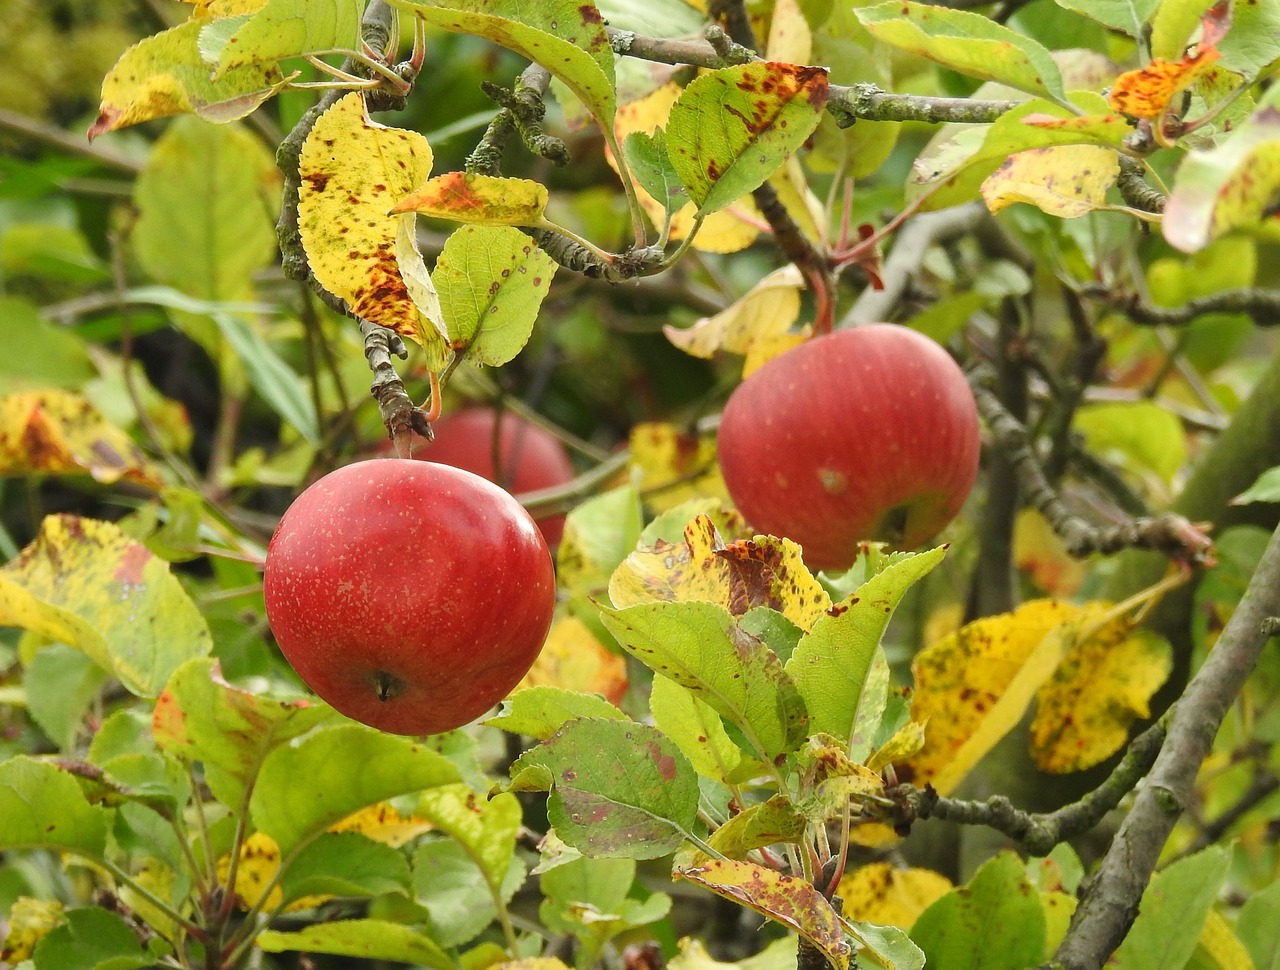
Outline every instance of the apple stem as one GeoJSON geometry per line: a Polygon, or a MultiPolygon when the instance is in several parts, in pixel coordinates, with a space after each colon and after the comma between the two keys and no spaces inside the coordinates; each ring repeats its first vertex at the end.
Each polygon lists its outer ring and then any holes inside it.
{"type": "Polygon", "coordinates": [[[372,681],[379,700],[386,703],[400,694],[407,685],[404,680],[385,671],[378,671],[373,676],[372,681]]]}

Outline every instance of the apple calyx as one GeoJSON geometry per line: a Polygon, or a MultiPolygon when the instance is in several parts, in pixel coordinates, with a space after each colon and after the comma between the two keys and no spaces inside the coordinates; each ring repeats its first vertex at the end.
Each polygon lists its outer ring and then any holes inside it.
{"type": "Polygon", "coordinates": [[[401,694],[405,689],[407,685],[403,679],[383,670],[379,670],[372,675],[371,680],[379,700],[385,702],[393,699],[401,694]]]}

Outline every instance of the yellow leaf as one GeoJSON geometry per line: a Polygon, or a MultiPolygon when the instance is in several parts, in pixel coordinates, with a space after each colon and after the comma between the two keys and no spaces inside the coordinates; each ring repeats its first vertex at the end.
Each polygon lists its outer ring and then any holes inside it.
{"type": "Polygon", "coordinates": [[[269,0],[180,0],[194,5],[191,15],[192,19],[199,19],[203,20],[250,14],[255,13],[266,5],[269,0]]]}
{"type": "Polygon", "coordinates": [[[784,875],[760,865],[730,860],[711,860],[700,866],[675,870],[674,875],[696,883],[724,897],[764,915],[806,938],[824,955],[833,970],[849,970],[851,947],[845,936],[839,916],[829,902],[807,880],[784,875]]]}
{"type": "Polygon", "coordinates": [[[762,604],[778,611],[802,629],[808,629],[819,616],[832,605],[828,594],[803,564],[799,546],[790,540],[764,536],[725,544],[709,516],[699,515],[685,528],[683,541],[675,544],[660,539],[655,546],[632,552],[614,572],[609,583],[609,596],[616,609],[652,601],[701,601],[719,604],[736,616],[762,604]]]}
{"type": "Polygon", "coordinates": [[[639,487],[647,504],[657,512],[666,511],[694,497],[715,497],[728,502],[728,496],[716,459],[715,439],[688,433],[668,423],[640,422],[633,427],[630,437],[631,466],[640,473],[639,487]]]}
{"type": "Polygon", "coordinates": [[[432,829],[431,822],[417,815],[403,815],[388,802],[380,802],[366,807],[331,826],[330,832],[356,832],[376,841],[397,848],[432,829]]]}
{"type": "Polygon", "coordinates": [[[0,962],[16,965],[30,958],[38,942],[62,921],[63,905],[55,900],[47,901],[25,896],[18,896],[10,909],[6,936],[0,943],[0,962]]]}
{"type": "Polygon", "coordinates": [[[1069,597],[1078,591],[1087,573],[1087,567],[1084,562],[1068,554],[1062,541],[1039,511],[1033,508],[1026,508],[1018,514],[1015,524],[1013,545],[1014,559],[1018,568],[1026,572],[1033,583],[1043,591],[1054,596],[1069,597]]]}
{"type": "Polygon", "coordinates": [[[352,92],[339,100],[318,118],[301,151],[300,165],[299,232],[316,280],[328,290],[348,303],[354,314],[442,352],[440,335],[411,299],[396,258],[397,220],[416,218],[411,214],[389,216],[390,207],[428,179],[433,154],[425,138],[420,133],[376,124],[368,116],[362,94],[352,92]]]}
{"type": "Polygon", "coordinates": [[[109,484],[122,479],[157,491],[165,485],[159,471],[125,432],[108,423],[85,398],[67,391],[48,390],[0,396],[0,475],[25,475],[35,473],[63,475],[88,474],[98,481],[109,484]]]}
{"type": "Polygon", "coordinates": [[[401,200],[391,209],[392,213],[416,212],[433,217],[480,225],[525,227],[541,225],[548,200],[548,190],[538,182],[516,178],[502,178],[462,172],[451,172],[431,179],[401,200]]]}
{"type": "Polygon", "coordinates": [[[123,53],[103,81],[99,115],[89,129],[89,138],[141,122],[194,111],[212,121],[227,122],[246,116],[285,83],[277,66],[261,64],[236,67],[214,81],[198,47],[198,36],[205,23],[195,19],[141,40],[123,53]]]}
{"type": "Polygon", "coordinates": [[[843,876],[836,892],[843,901],[843,915],[851,920],[910,929],[921,912],[952,889],[953,885],[947,878],[931,870],[919,868],[902,869],[885,862],[876,862],[861,867],[843,876]]]}
{"type": "Polygon", "coordinates": [[[751,358],[756,365],[803,340],[808,331],[789,335],[788,331],[799,317],[804,280],[798,268],[790,264],[769,274],[732,305],[714,316],[701,318],[686,330],[665,325],[664,332],[670,341],[692,356],[707,358],[722,350],[751,358]]]}
{"type": "MultiPolygon", "coordinates": [[[[1135,719],[1149,716],[1149,699],[1166,680],[1172,668],[1172,649],[1166,640],[1147,630],[1134,629],[1128,617],[1123,615],[1105,624],[1088,638],[1071,642],[1056,672],[1037,694],[1037,712],[1031,726],[1031,751],[1038,766],[1047,772],[1065,773],[1087,769],[1110,757],[1128,741],[1128,730],[1135,719]]],[[[1106,611],[1107,603],[1090,603],[1090,611],[1106,611]]]]}
{"type": "MultiPolygon", "coordinates": [[[[283,897],[280,887],[272,882],[279,868],[281,858],[278,845],[268,834],[257,832],[249,836],[241,846],[232,889],[241,908],[248,909],[261,903],[269,911],[279,905],[283,897]]],[[[228,852],[219,859],[217,865],[217,875],[220,883],[225,886],[231,874],[231,856],[228,852]]]]}
{"type": "Polygon", "coordinates": [[[812,33],[797,0],[776,0],[771,18],[766,46],[766,60],[777,61],[803,65],[811,63],[812,49],[812,33]]]}
{"type": "Polygon", "coordinates": [[[888,765],[901,763],[910,759],[923,748],[925,741],[924,725],[916,721],[911,721],[901,728],[867,760],[867,766],[870,770],[878,772],[888,765]]]}
{"type": "Polygon", "coordinates": [[[628,685],[624,658],[604,647],[584,622],[573,616],[563,616],[555,621],[540,654],[529,671],[512,692],[533,686],[550,685],[573,691],[600,694],[616,705],[621,702],[628,685]]]}
{"type": "Polygon", "coordinates": [[[1252,957],[1230,925],[1218,911],[1211,909],[1202,929],[1197,945],[1197,954],[1204,959],[1191,961],[1201,967],[1212,967],[1218,970],[1254,970],[1254,963],[1252,957]]]}
{"type": "Polygon", "coordinates": [[[1009,205],[1020,202],[1034,205],[1050,215],[1067,218],[1083,216],[1105,204],[1106,193],[1119,174],[1119,155],[1111,148],[1089,145],[1065,145],[1032,149],[1013,154],[981,184],[981,192],[991,212],[997,212],[1009,205]]]}
{"type": "Polygon", "coordinates": [[[930,781],[941,794],[949,793],[987,751],[1017,723],[1037,690],[1050,677],[1063,652],[1068,625],[1080,617],[1080,608],[1055,600],[1044,599],[1027,602],[1012,613],[980,619],[921,651],[912,663],[914,686],[911,720],[925,724],[925,745],[899,769],[899,777],[919,785],[930,781]]]}
{"type": "MultiPolygon", "coordinates": [[[[726,253],[736,252],[749,246],[758,237],[763,220],[750,198],[744,198],[706,218],[692,247],[705,252],[726,253]]],[[[665,126],[672,106],[681,94],[681,87],[672,80],[642,97],[620,106],[615,116],[615,135],[620,145],[630,133],[640,131],[651,134],[656,128],[665,126]]],[[[696,207],[691,201],[671,216],[670,238],[674,241],[685,238],[692,227],[696,207]]],[[[657,225],[662,225],[666,211],[664,205],[637,186],[639,201],[651,220],[657,225]]],[[[606,153],[606,160],[617,172],[617,163],[610,153],[606,153]]]]}

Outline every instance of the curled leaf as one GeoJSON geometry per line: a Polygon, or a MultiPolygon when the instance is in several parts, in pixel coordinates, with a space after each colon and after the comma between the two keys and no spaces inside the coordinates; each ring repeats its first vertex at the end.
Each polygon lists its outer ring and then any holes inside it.
{"type": "Polygon", "coordinates": [[[452,172],[431,179],[391,207],[391,213],[417,212],[424,215],[477,225],[500,226],[537,226],[542,222],[548,199],[547,189],[540,183],[525,179],[496,177],[480,174],[452,172]]]}

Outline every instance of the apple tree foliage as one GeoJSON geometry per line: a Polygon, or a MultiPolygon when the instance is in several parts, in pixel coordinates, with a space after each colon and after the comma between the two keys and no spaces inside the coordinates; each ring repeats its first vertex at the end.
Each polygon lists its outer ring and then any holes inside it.
{"type": "Polygon", "coordinates": [[[785,968],[1263,968],[1280,962],[1280,856],[1273,819],[1280,782],[1280,547],[1271,535],[1280,498],[1280,279],[1276,271],[1280,185],[1280,1],[1046,0],[964,3],[684,0],[228,0],[103,4],[7,0],[0,110],[0,489],[0,963],[36,970],[410,965],[445,970],[785,968]],[[569,516],[557,555],[560,614],[524,684],[482,722],[432,738],[399,738],[350,721],[307,694],[270,642],[260,596],[264,549],[280,513],[307,482],[391,438],[406,454],[435,415],[474,399],[548,425],[576,450],[577,479],[524,501],[569,516]],[[790,538],[756,535],[730,505],[715,466],[715,416],[739,379],[812,333],[878,320],[906,323],[946,346],[967,369],[984,423],[984,467],[966,510],[929,549],[868,544],[847,573],[813,573],[790,538]]]}

